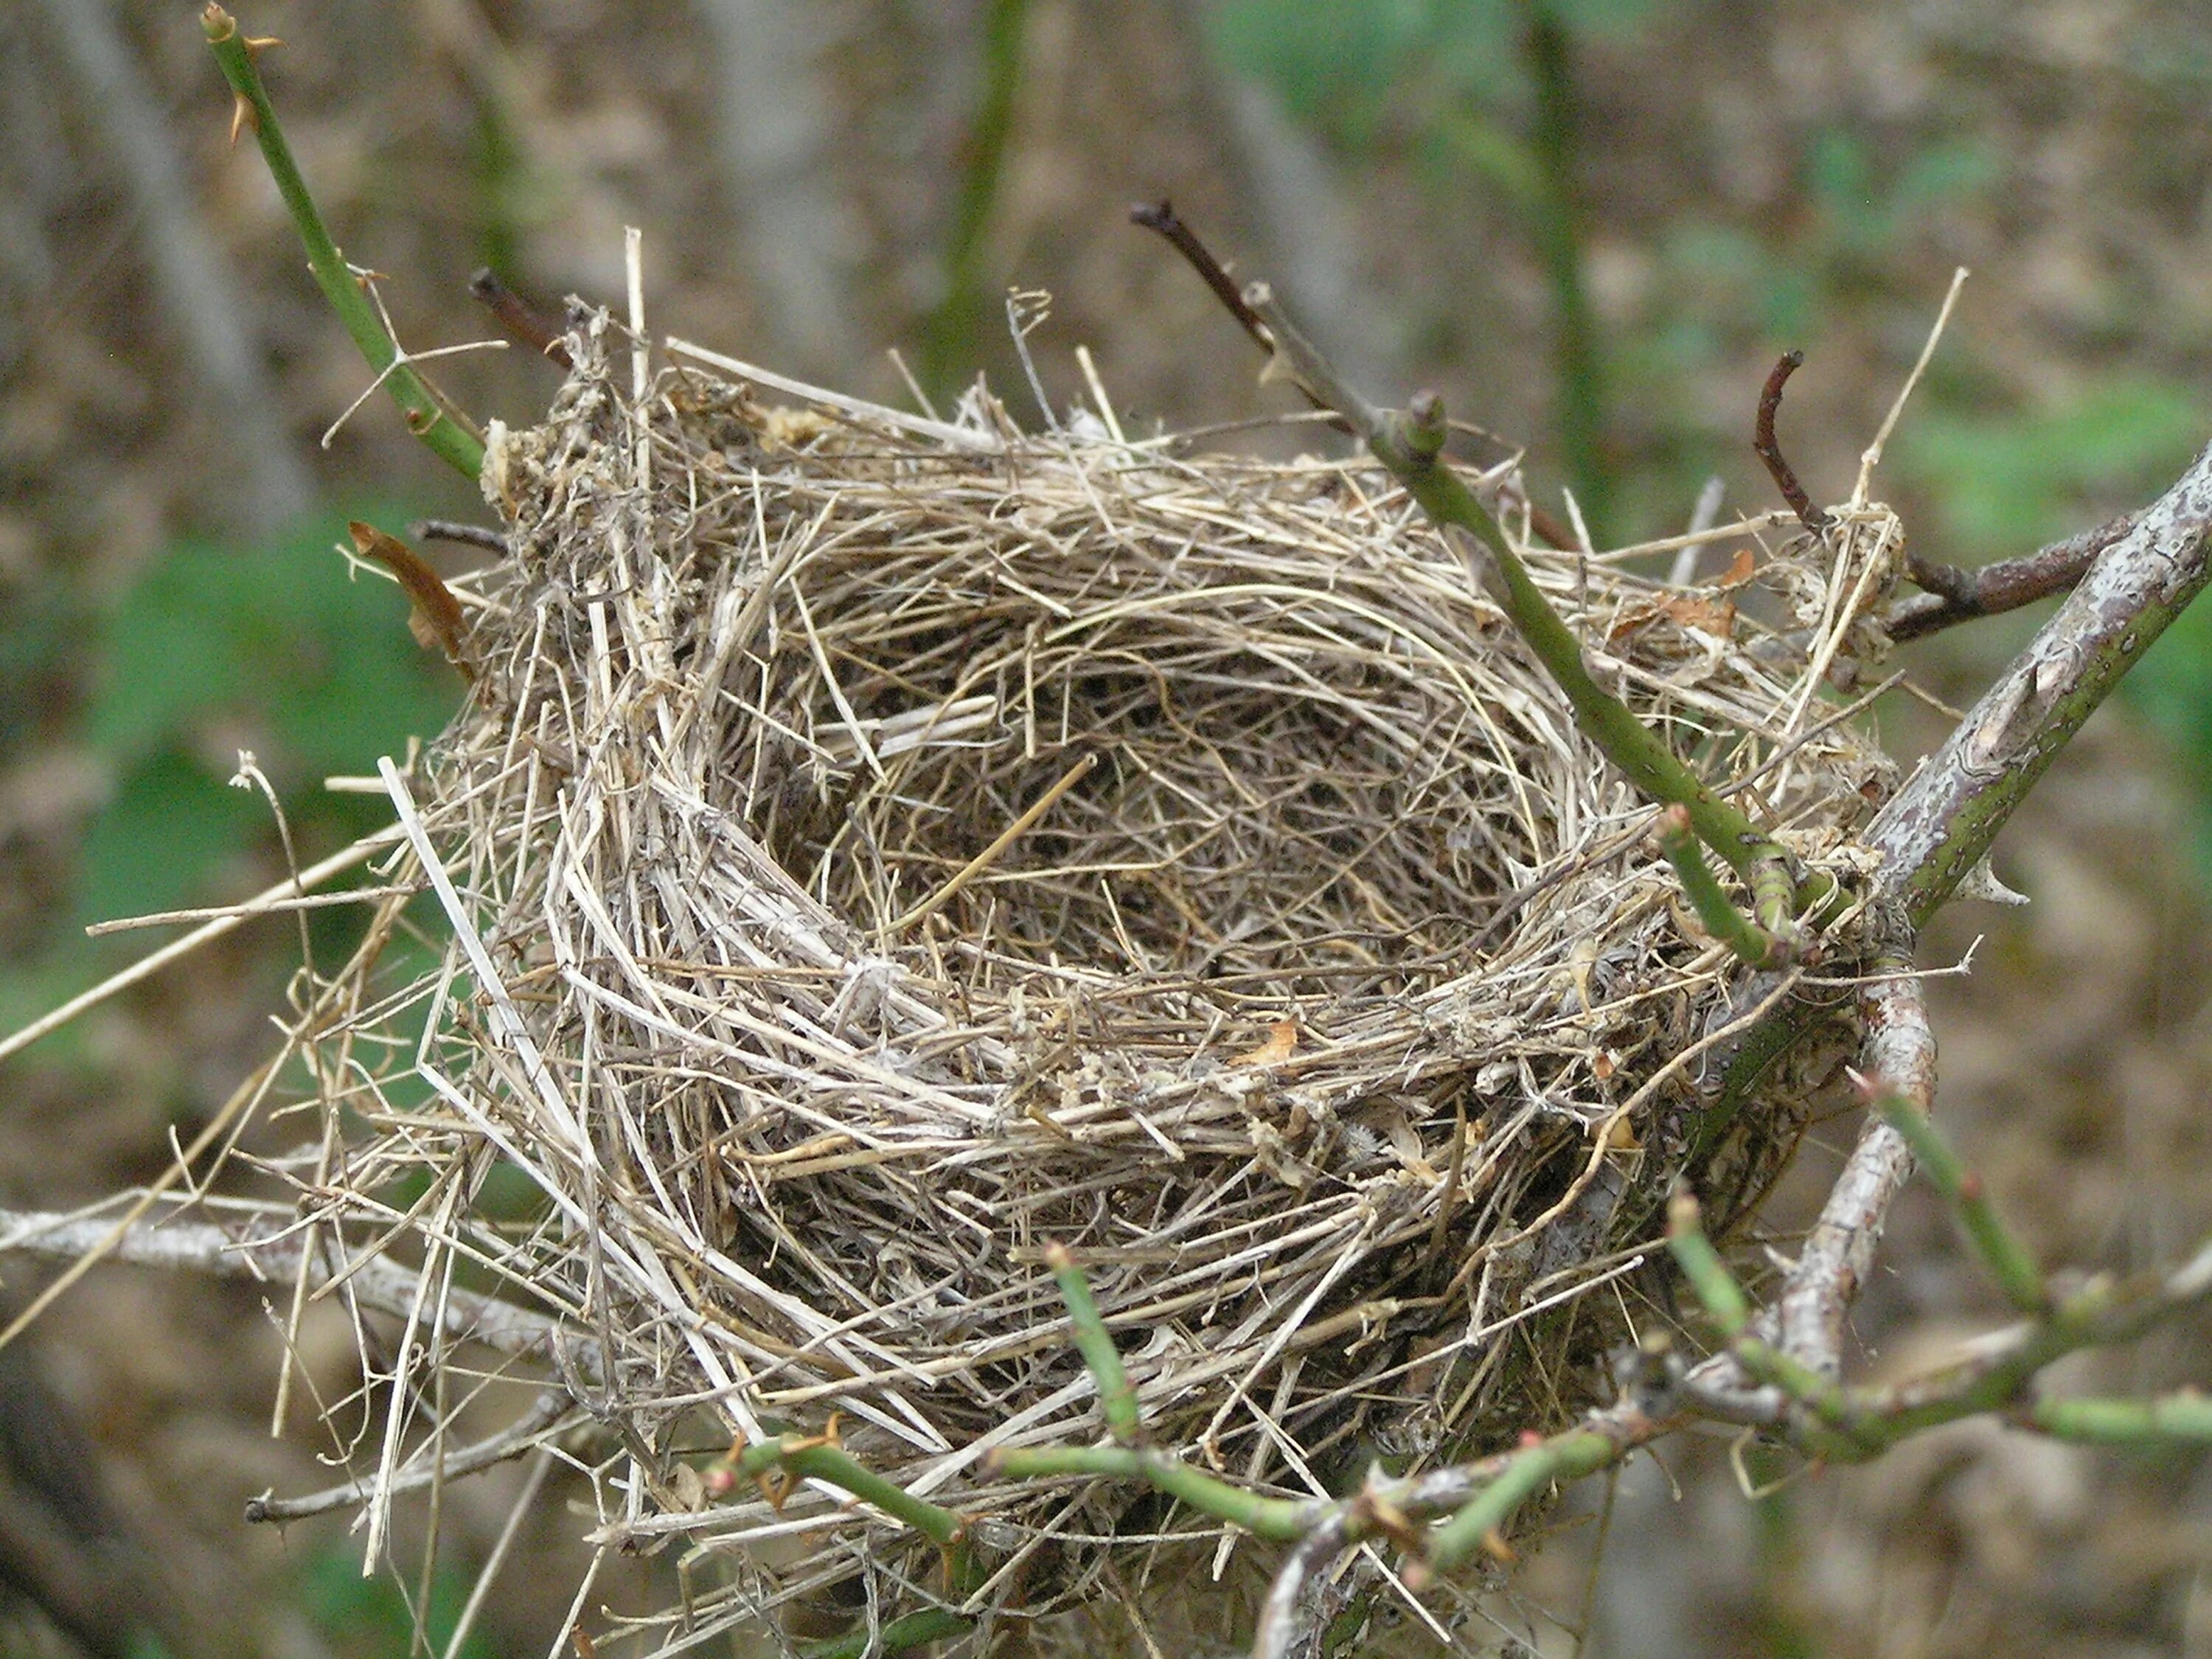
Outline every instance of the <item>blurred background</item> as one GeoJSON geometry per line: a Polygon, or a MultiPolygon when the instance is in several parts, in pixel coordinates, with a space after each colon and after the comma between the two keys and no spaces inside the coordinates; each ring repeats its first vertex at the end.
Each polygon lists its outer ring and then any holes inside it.
{"type": "MultiPolygon", "coordinates": [[[[1531,490],[1556,512],[1567,489],[1601,544],[1679,530],[1710,476],[1746,511],[1774,505],[1747,441],[1759,384],[1782,349],[1805,349],[1781,427],[1816,499],[1842,496],[1959,264],[1975,274],[1878,482],[1924,554],[1958,564],[2015,554],[2149,499],[2212,434],[2212,13],[2190,0],[246,0],[241,23],[288,42],[262,61],[300,161],[349,257],[375,270],[403,340],[418,351],[495,335],[465,292],[480,264],[538,301],[620,299],[623,225],[642,228],[651,326],[883,400],[950,397],[981,371],[1034,420],[1009,341],[1007,287],[1050,294],[1030,344],[1048,397],[1073,401],[1083,343],[1129,424],[1226,422],[1293,406],[1192,275],[1125,212],[1163,195],[1244,275],[1270,276],[1371,396],[1438,386],[1457,412],[1528,447],[1531,490]]],[[[283,872],[267,803],[227,783],[246,748],[275,781],[304,862],[373,823],[374,804],[319,787],[441,726],[459,686],[408,639],[403,601],[331,551],[345,517],[487,516],[379,399],[326,434],[368,378],[314,289],[258,155],[225,149],[229,102],[185,0],[17,0],[0,35],[0,1028],[12,1029],[170,933],[88,939],[87,921],[242,896],[283,872]]],[[[403,1656],[417,1604],[441,1654],[543,1654],[580,1577],[589,1506],[544,1505],[458,1642],[454,1623],[517,1494],[512,1470],[447,1492],[439,1559],[403,1579],[363,1579],[344,1519],[247,1529],[245,1498],[331,1483],[313,1404],[356,1388],[351,1332],[309,1322],[289,1438],[268,1434],[278,1338],[258,1290],[102,1269],[0,1364],[0,1653],[403,1656]]],[[[1672,1443],[1619,1479],[1557,1511],[1517,1595],[1456,1604],[1460,1651],[1644,1656],[2212,1655],[2212,1468],[2063,1449],[1978,1423],[1923,1438],[1869,1469],[1801,1475],[1753,1499],[1726,1441],[1672,1443]]],[[[1934,982],[1945,1120],[2047,1261],[2108,1268],[2171,1261],[2211,1227],[2212,615],[2199,607],[2091,725],[1999,843],[1998,872],[2034,900],[2024,911],[1961,902],[1924,943],[1924,965],[1973,964],[1934,982]]],[[[241,930],[0,1067],[0,1205],[63,1208],[153,1176],[264,1054],[300,939],[275,921],[241,930]]],[[[1907,1367],[1999,1316],[1923,1193],[1905,1200],[1856,1328],[1868,1371],[1907,1367]]],[[[526,350],[447,356],[433,372],[477,416],[532,422],[558,380],[526,350]]],[[[2034,623],[1990,621],[1904,653],[1929,696],[1963,704],[2034,623]]],[[[2206,1328],[2172,1331],[2065,1379],[2133,1389],[2211,1378],[2206,1328]]],[[[1142,1611],[1166,1652],[1228,1650],[1239,1612],[1191,1621],[1156,1583],[1142,1611]]],[[[660,1604],[675,1581],[665,1560],[610,1564],[591,1594],[613,1608],[660,1604]]],[[[1805,1150],[1777,1233],[1825,1188],[1851,1126],[1832,1124],[1805,1150]]],[[[1919,753],[1942,721],[1901,696],[1878,711],[1893,750],[1919,753]]],[[[40,1272],[3,1261],[0,1295],[20,1306],[40,1272]]],[[[1094,1639],[1144,1651],[1132,1620],[1106,1613],[1094,1639]]],[[[317,948],[343,945],[347,921],[318,912],[317,948]]]]}

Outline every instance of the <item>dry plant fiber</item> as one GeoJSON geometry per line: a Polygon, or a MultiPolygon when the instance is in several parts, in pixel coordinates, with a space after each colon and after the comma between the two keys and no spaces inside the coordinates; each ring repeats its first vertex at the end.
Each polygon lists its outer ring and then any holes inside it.
{"type": "MultiPolygon", "coordinates": [[[[817,393],[805,408],[764,409],[757,373],[689,348],[636,395],[601,317],[572,340],[579,365],[544,426],[494,435],[486,489],[511,525],[511,556],[464,588],[476,680],[468,708],[398,786],[420,818],[395,879],[447,883],[454,936],[398,969],[398,900],[301,1031],[343,1139],[318,1164],[312,1211],[349,1249],[417,1251],[427,1285],[464,1258],[574,1331],[555,1366],[635,1465],[599,1535],[633,1545],[672,1535],[730,1553],[735,1609],[885,1564],[922,1583],[927,1558],[893,1522],[830,1489],[713,1504],[678,1452],[839,1418],[848,1449],[908,1491],[963,1510],[1006,1563],[982,1600],[1078,1594],[1112,1538],[1220,1529],[1110,1486],[993,1486],[979,1467],[987,1448],[1096,1440],[1100,1422],[1042,1248],[1071,1249],[1123,1352],[1152,1440],[1252,1485],[1301,1495],[1380,1449],[1420,1467],[1555,1413],[1611,1321],[1557,1316],[1595,1285],[1626,1286],[1705,1102],[1702,1054],[1750,1012],[1738,965],[1697,931],[1648,836],[1652,814],[1576,732],[1562,702],[1468,573],[1384,473],[1358,460],[1265,462],[1121,433],[1109,410],[1024,436],[979,387],[948,423],[817,393]],[[526,1171],[538,1196],[527,1221],[498,1220],[474,1199],[498,1164],[526,1171]],[[428,1194],[402,1216],[379,1196],[410,1175],[428,1194]],[[803,1529],[814,1543],[789,1560],[763,1540],[803,1529]]],[[[1881,761],[1818,694],[1896,556],[1895,519],[1872,508],[1819,550],[1765,545],[1764,519],[1711,532],[1748,549],[1721,586],[1671,590],[1606,556],[1529,550],[1531,566],[1607,684],[1806,859],[1838,864],[1881,761]]],[[[1754,1183],[1796,1132],[1802,1104],[1781,1087],[1732,1151],[1754,1183]]],[[[393,1408],[384,1468],[428,1431],[393,1408]]],[[[421,1364],[463,1363],[426,1322],[421,1364]]]]}

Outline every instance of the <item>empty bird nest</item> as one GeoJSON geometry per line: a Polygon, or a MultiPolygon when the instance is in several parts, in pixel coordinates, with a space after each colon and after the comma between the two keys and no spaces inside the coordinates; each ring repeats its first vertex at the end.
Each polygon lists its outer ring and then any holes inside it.
{"type": "MultiPolygon", "coordinates": [[[[507,1372],[552,1389],[544,1437],[596,1416],[629,1475],[602,1485],[602,1542],[702,1546],[730,1570],[684,1617],[729,1619],[868,1571],[928,1594],[930,1547],[888,1515],[827,1485],[720,1490],[698,1471],[730,1438],[828,1431],[877,1474],[970,1517],[991,1572],[969,1603],[1046,1608],[1083,1594],[1116,1539],[1218,1538],[1222,1527],[1114,1482],[1011,1483],[991,1475],[988,1449],[1096,1441],[1100,1406],[1043,1251],[1070,1250],[1121,1352],[1152,1442],[1258,1490],[1306,1495],[1382,1450],[1415,1468],[1471,1455],[1589,1397],[1678,1174],[1741,1213],[1786,1158],[1850,1017],[1848,921],[1811,966],[1753,975],[1701,932],[1650,837],[1653,811],[1577,732],[1563,700],[1455,554],[1385,472],[1364,459],[1264,460],[1120,430],[1109,409],[1025,434],[980,389],[945,422],[805,389],[687,347],[642,390],[602,319],[572,341],[579,364],[544,426],[495,434],[485,486],[507,520],[507,555],[459,587],[474,692],[451,730],[388,780],[402,822],[371,942],[315,995],[295,1036],[320,1079],[332,1137],[290,1169],[325,1249],[402,1264],[440,1306],[458,1267],[478,1297],[400,1335],[399,1370],[483,1370],[472,1338],[525,1350],[507,1372]],[[1734,1037],[1782,998],[1826,1005],[1834,1042],[1805,1042],[1743,1102],[1720,1098],[1734,1037]],[[535,1346],[471,1321],[496,1304],[534,1315],[535,1346]]],[[[1844,515],[1824,547],[1766,517],[1712,531],[1705,584],[1673,587],[1612,554],[1526,552],[1597,677],[1808,865],[1850,868],[1852,829],[1888,775],[1830,689],[1880,638],[1864,614],[1893,577],[1897,520],[1876,507],[1844,515]]],[[[395,1395],[367,1501],[415,1485],[438,1436],[395,1395]]]]}

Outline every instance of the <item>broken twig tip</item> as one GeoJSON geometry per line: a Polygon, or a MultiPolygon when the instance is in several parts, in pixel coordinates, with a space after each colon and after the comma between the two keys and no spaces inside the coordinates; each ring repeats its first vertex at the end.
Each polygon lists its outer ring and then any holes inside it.
{"type": "Polygon", "coordinates": [[[1831,523],[1830,516],[1814,506],[1806,490],[1783,454],[1775,434],[1775,424],[1786,381],[1806,360],[1802,349],[1791,349],[1780,358],[1765,381],[1758,405],[1754,428],[1753,449],[1802,525],[1816,537],[1824,533],[1831,523]]]}

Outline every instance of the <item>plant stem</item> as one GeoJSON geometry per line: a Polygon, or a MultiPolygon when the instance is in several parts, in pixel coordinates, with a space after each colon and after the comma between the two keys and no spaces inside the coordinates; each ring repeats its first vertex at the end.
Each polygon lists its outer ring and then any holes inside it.
{"type": "Polygon", "coordinates": [[[2182,1443],[2205,1443],[2212,1441],[2212,1399],[2191,1389],[2143,1401],[2083,1398],[2039,1401],[2018,1414],[2020,1421],[2052,1437],[2074,1442],[2152,1449],[2182,1443]]]}
{"type": "MultiPolygon", "coordinates": [[[[964,1632],[974,1621],[943,1608],[929,1608],[906,1614],[883,1626],[874,1635],[873,1652],[886,1655],[903,1652],[964,1632]]],[[[871,1632],[864,1622],[842,1636],[805,1645],[798,1650],[807,1659],[863,1659],[871,1652],[871,1632]]]]}
{"type": "Polygon", "coordinates": [[[1619,699],[1598,685],[1584,660],[1579,641],[1542,594],[1498,525],[1458,472],[1440,458],[1448,427],[1441,401],[1432,392],[1419,394],[1406,414],[1380,412],[1340,379],[1326,357],[1299,331],[1264,283],[1246,289],[1245,301],[1267,327],[1279,360],[1321,404],[1344,416],[1378,460],[1395,477],[1459,552],[1570,702],[1579,729],[1650,799],[1682,805],[1698,836],[1750,884],[1764,904],[1780,894],[1823,909],[1838,894],[1833,882],[1818,874],[1800,886],[1791,877],[1787,853],[1741,812],[1709,788],[1619,699]]]}
{"type": "Polygon", "coordinates": [[[203,27],[216,59],[238,100],[243,125],[250,126],[306,250],[313,276],[348,332],[402,410],[409,430],[441,458],[472,480],[481,474],[484,455],[483,444],[453,417],[402,356],[355,274],[334,244],[298,168],[255,65],[256,52],[267,43],[244,37],[232,15],[211,1],[203,15],[203,27]]]}
{"type": "Polygon", "coordinates": [[[1083,1273],[1065,1247],[1055,1242],[1046,1246],[1044,1259],[1055,1277],[1069,1310],[1078,1347],[1098,1388],[1102,1412],[1115,1441],[1124,1446],[1135,1445],[1143,1435],[1138,1401],[1083,1273]]]}
{"type": "Polygon", "coordinates": [[[2206,553],[2212,528],[2212,449],[2206,450],[2163,496],[2137,514],[2131,527],[2106,547],[2035,639],[2005,670],[1937,751],[1899,790],[1869,828],[1864,839],[1889,860],[1882,883],[1901,900],[1911,927],[1922,927],[1987,854],[1999,830],[2087,717],[2212,576],[2206,553]]]}
{"type": "Polygon", "coordinates": [[[1700,1208],[1695,1197],[1685,1188],[1678,1189],[1669,1203],[1668,1246],[1694,1295],[1725,1336],[1734,1339],[1747,1328],[1751,1316],[1749,1305],[1741,1291],[1703,1230],[1700,1208]]]}
{"type": "Polygon", "coordinates": [[[1103,1446],[997,1449],[989,1455],[986,1467],[995,1474],[1017,1480],[1079,1475],[1142,1480],[1206,1515],[1232,1523],[1257,1536],[1288,1542],[1302,1537],[1314,1519],[1315,1505],[1310,1502],[1265,1498],[1210,1476],[1178,1459],[1155,1450],[1103,1446]]]}
{"type": "Polygon", "coordinates": [[[1518,1455],[1472,1500],[1430,1535],[1428,1558],[1431,1566],[1445,1570],[1464,1558],[1504,1526],[1522,1503],[1554,1480],[1573,1480],[1609,1465],[1619,1457],[1619,1449],[1609,1437],[1586,1431],[1570,1431],[1532,1447],[1518,1455]]]}
{"type": "Polygon", "coordinates": [[[1927,1115],[1902,1094],[1885,1090],[1873,1103],[1884,1118],[1906,1142],[1917,1163],[1946,1199],[1973,1250],[2015,1310],[2032,1315],[2041,1314],[2049,1307],[2049,1293],[2041,1273],[2029,1253],[2005,1225],[1987,1197],[1978,1176],[1967,1170],[1927,1115]]]}
{"type": "Polygon", "coordinates": [[[941,1547],[952,1548],[964,1538],[964,1521],[956,1513],[916,1498],[863,1466],[841,1448],[816,1438],[786,1435],[745,1448],[733,1462],[737,1473],[750,1479],[779,1468],[800,1477],[826,1480],[920,1531],[941,1547]]]}
{"type": "Polygon", "coordinates": [[[1788,955],[1777,939],[1736,908],[1729,900],[1705,863],[1686,808],[1671,803],[1661,814],[1657,828],[1658,842],[1678,876],[1703,927],[1711,937],[1728,946],[1753,969],[1783,965],[1788,955]]]}

